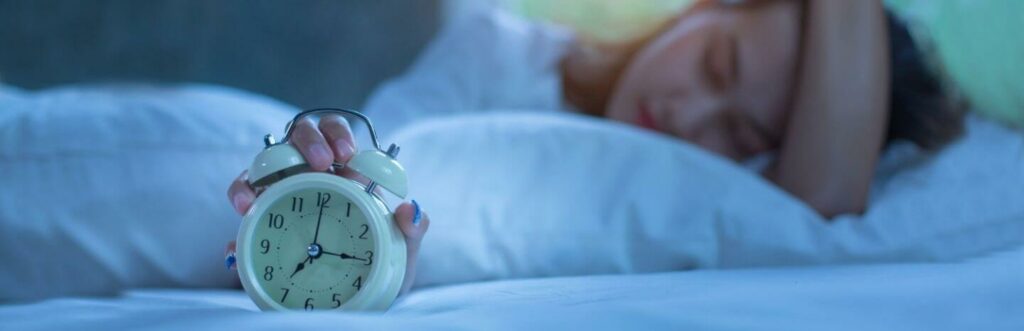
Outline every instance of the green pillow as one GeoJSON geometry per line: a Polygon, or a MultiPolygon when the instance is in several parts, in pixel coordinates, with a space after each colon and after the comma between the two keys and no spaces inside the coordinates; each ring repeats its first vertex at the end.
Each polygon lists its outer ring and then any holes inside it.
{"type": "Polygon", "coordinates": [[[663,22],[672,17],[682,9],[690,5],[695,0],[565,0],[559,1],[539,0],[506,1],[513,11],[528,17],[546,20],[572,27],[584,38],[611,43],[631,40],[652,32],[663,22]]]}
{"type": "Polygon", "coordinates": [[[985,116],[1019,127],[1024,127],[1024,35],[1024,0],[886,0],[887,5],[911,24],[918,40],[926,40],[927,49],[933,50],[939,63],[958,89],[964,93],[972,105],[973,110],[985,116]]]}

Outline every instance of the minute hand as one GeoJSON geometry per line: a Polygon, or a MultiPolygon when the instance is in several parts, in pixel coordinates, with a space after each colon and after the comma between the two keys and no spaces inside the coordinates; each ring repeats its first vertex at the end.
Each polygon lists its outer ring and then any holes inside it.
{"type": "Polygon", "coordinates": [[[337,256],[341,258],[342,259],[353,259],[365,262],[366,261],[368,261],[364,258],[361,258],[349,255],[345,253],[334,253],[323,251],[322,250],[322,254],[337,256]]]}
{"type": "Polygon", "coordinates": [[[323,214],[324,204],[321,204],[319,211],[316,228],[313,242],[314,244],[318,244],[318,235],[322,217],[323,214]]]}

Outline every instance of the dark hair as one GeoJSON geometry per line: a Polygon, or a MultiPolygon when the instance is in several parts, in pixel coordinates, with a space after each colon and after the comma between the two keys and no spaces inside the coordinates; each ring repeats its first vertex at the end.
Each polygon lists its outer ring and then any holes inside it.
{"type": "Polygon", "coordinates": [[[890,51],[891,83],[890,106],[890,116],[886,141],[890,143],[899,140],[907,140],[926,150],[936,150],[960,136],[963,131],[964,104],[955,98],[943,84],[936,69],[929,67],[919,46],[911,35],[905,23],[890,12],[887,11],[890,51]]]}

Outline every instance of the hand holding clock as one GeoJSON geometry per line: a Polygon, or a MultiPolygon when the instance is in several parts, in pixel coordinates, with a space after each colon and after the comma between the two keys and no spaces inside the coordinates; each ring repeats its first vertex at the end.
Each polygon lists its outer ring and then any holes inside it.
{"type": "MultiPolygon", "coordinates": [[[[343,117],[335,115],[324,115],[317,126],[310,118],[304,118],[296,123],[290,143],[300,151],[313,170],[318,171],[329,171],[340,176],[366,183],[365,179],[347,168],[339,169],[332,167],[333,163],[346,164],[354,154],[356,145],[347,121],[343,117]]],[[[407,252],[407,262],[406,273],[402,287],[402,293],[406,292],[411,286],[415,276],[415,264],[421,241],[430,224],[429,216],[420,209],[419,205],[414,201],[400,204],[394,212],[394,221],[405,237],[407,252]]],[[[228,197],[236,212],[243,215],[248,211],[257,195],[247,182],[247,172],[243,171],[241,175],[229,186],[228,197]]],[[[320,250],[316,257],[311,255],[297,265],[292,275],[304,270],[307,264],[311,263],[322,254],[337,256],[342,259],[351,259],[365,262],[364,258],[354,256],[344,253],[333,253],[320,250]]],[[[236,242],[232,241],[228,245],[228,265],[233,268],[233,257],[236,242]]],[[[319,231],[317,229],[312,240],[312,244],[317,244],[319,231]]]]}

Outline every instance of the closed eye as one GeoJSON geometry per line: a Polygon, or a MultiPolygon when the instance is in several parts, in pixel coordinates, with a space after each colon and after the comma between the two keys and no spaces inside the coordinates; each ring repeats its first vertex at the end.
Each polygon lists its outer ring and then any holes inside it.
{"type": "Polygon", "coordinates": [[[730,34],[727,39],[728,39],[728,52],[729,66],[728,75],[730,83],[728,84],[731,86],[739,82],[740,74],[739,53],[739,45],[738,38],[730,34]]]}
{"type": "Polygon", "coordinates": [[[713,91],[723,93],[729,91],[735,84],[738,80],[738,43],[736,37],[723,33],[716,33],[708,44],[707,50],[704,52],[702,60],[702,74],[705,80],[713,91]]]}

